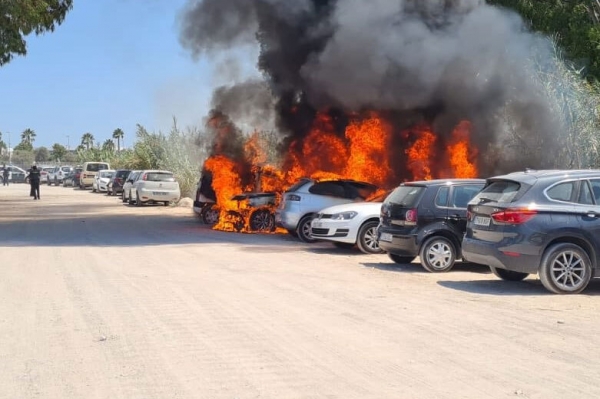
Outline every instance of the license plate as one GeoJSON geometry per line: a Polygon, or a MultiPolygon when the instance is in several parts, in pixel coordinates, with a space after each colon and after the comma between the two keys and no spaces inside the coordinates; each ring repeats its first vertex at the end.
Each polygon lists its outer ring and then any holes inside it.
{"type": "Polygon", "coordinates": [[[382,233],[379,239],[380,241],[391,242],[392,240],[392,235],[388,233],[382,233]]]}
{"type": "Polygon", "coordinates": [[[491,221],[492,220],[488,217],[479,216],[475,216],[474,220],[474,224],[476,225],[483,226],[489,226],[491,221]]]}
{"type": "Polygon", "coordinates": [[[154,192],[151,194],[159,196],[162,195],[167,195],[167,193],[163,192],[154,192]]]}

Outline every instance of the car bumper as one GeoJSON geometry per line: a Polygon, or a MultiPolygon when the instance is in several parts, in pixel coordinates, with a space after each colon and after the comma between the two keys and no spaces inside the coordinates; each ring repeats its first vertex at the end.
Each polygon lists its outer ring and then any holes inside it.
{"type": "Polygon", "coordinates": [[[419,251],[418,239],[417,234],[400,235],[395,234],[391,231],[379,228],[378,231],[378,240],[379,248],[386,252],[403,256],[419,256],[419,251]]]}
{"type": "Polygon", "coordinates": [[[297,228],[300,218],[300,214],[285,211],[277,210],[275,214],[275,219],[276,225],[284,228],[290,230],[294,230],[297,228]]]}
{"type": "Polygon", "coordinates": [[[311,234],[313,238],[320,240],[333,241],[337,242],[352,243],[352,244],[356,243],[357,229],[352,226],[350,222],[344,221],[322,220],[313,220],[311,227],[311,234]]]}
{"type": "Polygon", "coordinates": [[[143,189],[138,191],[139,196],[142,202],[146,202],[150,201],[155,202],[163,202],[168,201],[170,202],[179,200],[180,196],[180,191],[150,190],[143,189]]]}
{"type": "Polygon", "coordinates": [[[526,254],[507,248],[502,248],[502,250],[498,247],[498,243],[488,242],[465,237],[462,242],[462,255],[463,259],[469,262],[517,272],[532,274],[537,274],[541,259],[541,255],[536,255],[526,254]]]}

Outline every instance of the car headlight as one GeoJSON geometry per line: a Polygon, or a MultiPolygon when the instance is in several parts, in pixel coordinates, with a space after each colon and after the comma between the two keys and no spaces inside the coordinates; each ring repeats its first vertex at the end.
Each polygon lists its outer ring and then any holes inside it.
{"type": "Polygon", "coordinates": [[[349,220],[353,218],[357,215],[357,212],[353,211],[346,211],[348,212],[344,212],[333,214],[332,217],[333,220],[349,220]]]}

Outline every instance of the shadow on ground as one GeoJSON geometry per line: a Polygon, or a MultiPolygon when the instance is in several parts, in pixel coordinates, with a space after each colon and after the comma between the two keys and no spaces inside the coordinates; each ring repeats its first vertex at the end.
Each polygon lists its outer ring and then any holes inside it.
{"type": "MultiPolygon", "coordinates": [[[[455,281],[438,281],[438,284],[446,288],[477,294],[499,296],[536,296],[555,295],[545,289],[539,280],[531,277],[520,282],[515,282],[505,281],[498,279],[489,280],[455,281]]],[[[600,295],[600,280],[592,280],[587,288],[582,294],[595,296],[600,295]]]]}
{"type": "MultiPolygon", "coordinates": [[[[381,270],[402,273],[416,273],[429,274],[433,276],[442,276],[445,274],[437,274],[428,272],[416,261],[409,264],[398,264],[390,260],[389,262],[382,263],[368,262],[360,263],[365,267],[375,268],[381,270]]],[[[469,272],[481,274],[489,274],[491,273],[488,267],[480,265],[469,263],[457,262],[449,273],[456,272],[456,271],[469,272]]]]}

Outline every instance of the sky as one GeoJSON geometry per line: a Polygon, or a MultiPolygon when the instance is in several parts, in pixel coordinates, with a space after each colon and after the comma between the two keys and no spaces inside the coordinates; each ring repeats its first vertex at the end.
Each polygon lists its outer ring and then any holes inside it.
{"type": "Polygon", "coordinates": [[[202,57],[196,60],[180,45],[178,20],[187,0],[75,0],[73,10],[68,14],[64,23],[54,31],[41,36],[27,36],[28,54],[24,57],[18,56],[0,69],[0,132],[8,145],[9,133],[12,147],[19,143],[21,131],[30,128],[37,132],[34,147],[45,146],[49,148],[56,142],[74,148],[80,144],[82,135],[90,131],[100,144],[110,138],[117,127],[125,132],[124,142],[126,147],[131,146],[135,138],[136,123],[151,131],[168,131],[175,116],[179,126],[200,126],[210,107],[211,93],[216,86],[257,74],[251,52],[245,53],[238,76],[223,76],[219,71],[220,62],[231,55],[214,55],[202,57]]]}

